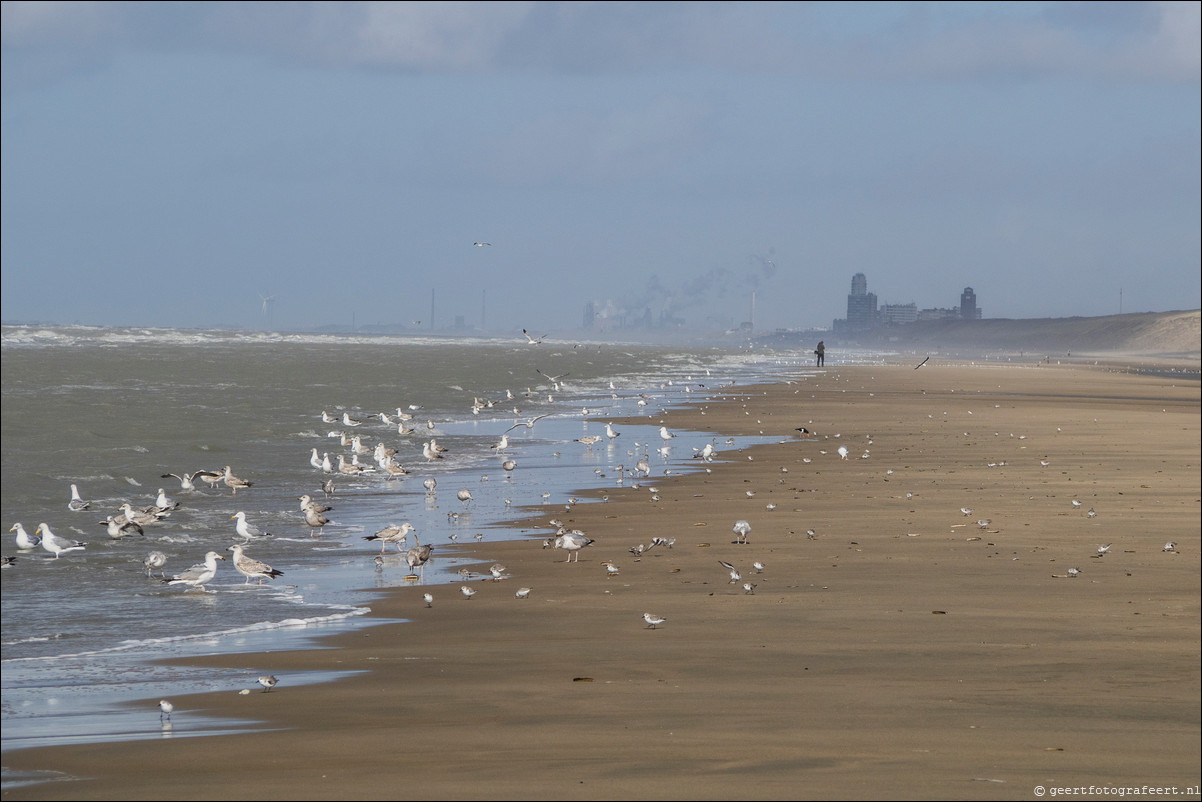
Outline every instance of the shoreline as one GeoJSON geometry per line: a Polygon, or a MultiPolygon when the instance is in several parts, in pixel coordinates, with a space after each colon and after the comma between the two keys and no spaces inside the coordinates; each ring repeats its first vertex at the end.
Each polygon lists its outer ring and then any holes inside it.
{"type": "Polygon", "coordinates": [[[298,798],[392,798],[399,786],[424,798],[616,798],[641,794],[670,798],[853,798],[876,792],[892,798],[1014,798],[1038,784],[1197,785],[1199,752],[1198,385],[1070,367],[1018,370],[992,362],[981,367],[835,366],[807,381],[728,389],[723,400],[673,408],[661,416],[670,428],[780,437],[778,441],[720,454],[710,470],[611,487],[608,501],[575,505],[564,521],[597,539],[572,565],[540,545],[549,530],[538,510],[518,520],[519,540],[448,546],[442,554],[493,554],[514,579],[472,582],[478,596],[465,600],[456,585],[371,591],[372,617],[409,619],[321,639],[328,649],[187,659],[186,665],[289,671],[369,670],[339,682],[239,696],[232,692],[175,698],[177,733],[186,729],[187,712],[264,720],[282,730],[140,743],[152,760],[125,761],[123,742],[7,752],[7,769],[53,768],[91,779],[6,789],[5,799],[160,798],[165,779],[180,798],[241,799],[252,793],[298,798]],[[675,548],[629,554],[656,531],[677,537],[675,548]],[[738,564],[755,593],[731,584],[719,559],[738,564]],[[740,517],[752,523],[748,546],[732,544],[730,526],[740,517]],[[958,509],[966,503],[992,520],[979,534],[958,509]],[[1098,507],[1096,519],[1071,511],[1069,490],[1098,507]],[[1092,556],[1102,538],[1114,539],[1114,555],[1092,556]],[[643,611],[668,619],[653,631],[641,620],[643,611]],[[1055,578],[1071,562],[1083,571],[1078,579],[1055,578]],[[812,443],[796,440],[797,425],[815,431],[812,443]],[[143,765],[170,766],[164,775],[141,772],[143,765]],[[529,599],[512,597],[521,584],[534,588],[529,599]],[[1179,541],[1178,552],[1159,552],[1166,539],[1179,541]],[[606,559],[621,567],[616,577],[605,576],[606,559]],[[848,461],[833,455],[840,443],[850,447],[848,461]],[[767,567],[753,578],[752,557],[767,567]]]}

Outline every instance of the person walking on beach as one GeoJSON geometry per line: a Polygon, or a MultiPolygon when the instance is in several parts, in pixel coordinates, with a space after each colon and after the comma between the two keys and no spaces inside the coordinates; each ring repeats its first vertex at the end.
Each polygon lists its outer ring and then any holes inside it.
{"type": "Polygon", "coordinates": [[[816,366],[824,366],[824,360],[825,350],[824,341],[819,341],[815,350],[816,358],[816,366]]]}

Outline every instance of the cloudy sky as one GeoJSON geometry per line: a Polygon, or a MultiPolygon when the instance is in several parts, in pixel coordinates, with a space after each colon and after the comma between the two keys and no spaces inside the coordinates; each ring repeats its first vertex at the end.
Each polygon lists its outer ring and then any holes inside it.
{"type": "Polygon", "coordinates": [[[986,317],[1061,317],[1196,308],[1200,305],[1200,5],[1196,2],[1031,3],[215,2],[5,2],[2,45],[2,320],[145,326],[276,328],[402,323],[424,328],[463,324],[497,331],[577,329],[588,301],[613,318],[670,314],[697,328],[724,328],[752,318],[758,329],[822,327],[845,315],[852,274],[863,272],[880,302],[950,308],[970,285],[986,317]]]}

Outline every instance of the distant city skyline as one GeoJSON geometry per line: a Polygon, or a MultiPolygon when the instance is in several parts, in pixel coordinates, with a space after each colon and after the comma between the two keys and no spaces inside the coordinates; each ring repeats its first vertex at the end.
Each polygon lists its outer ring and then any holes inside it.
{"type": "Polygon", "coordinates": [[[1195,2],[698,3],[418,2],[274,3],[76,3],[4,1],[2,9],[0,320],[112,325],[301,330],[328,327],[482,328],[497,332],[578,330],[588,301],[605,321],[644,320],[704,331],[753,324],[757,330],[823,328],[844,314],[848,276],[865,272],[884,303],[953,306],[962,287],[973,287],[991,317],[1033,318],[1198,308],[1202,294],[1202,6],[1195,2]]]}

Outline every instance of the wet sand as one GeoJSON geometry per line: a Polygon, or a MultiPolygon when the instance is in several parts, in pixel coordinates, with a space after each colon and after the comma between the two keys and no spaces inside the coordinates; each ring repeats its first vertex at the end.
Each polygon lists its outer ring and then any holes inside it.
{"type": "MultiPolygon", "coordinates": [[[[615,482],[604,503],[580,503],[559,517],[596,540],[573,562],[541,545],[551,532],[546,511],[518,524],[522,540],[486,546],[513,578],[470,583],[478,594],[466,600],[455,585],[369,592],[374,616],[411,619],[330,638],[336,649],[215,657],[206,662],[279,675],[274,691],[175,697],[174,733],[186,734],[190,713],[255,718],[280,729],[244,734],[24,750],[4,756],[9,770],[55,770],[80,779],[6,790],[4,799],[1011,799],[1034,799],[1033,788],[1174,786],[1198,796],[1202,742],[1200,537],[1202,411],[1198,381],[1136,376],[1077,366],[928,365],[830,368],[820,377],[739,391],[724,400],[661,416],[668,428],[720,431],[718,456],[703,473],[615,482]],[[367,673],[329,684],[289,687],[288,674],[308,670],[363,670],[367,673]],[[762,433],[771,441],[743,451],[723,451],[724,436],[762,433]],[[628,550],[657,536],[676,540],[636,556],[628,550]],[[732,524],[750,521],[748,544],[733,543],[732,524]],[[720,561],[733,563],[743,578],[734,584],[720,561]],[[643,612],[667,619],[652,630],[643,612]]],[[[147,725],[157,729],[158,706],[148,701],[147,725]]]]}

